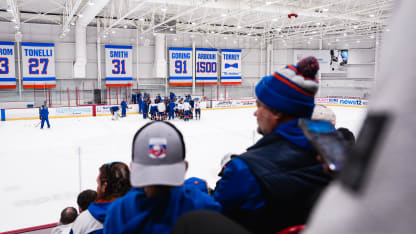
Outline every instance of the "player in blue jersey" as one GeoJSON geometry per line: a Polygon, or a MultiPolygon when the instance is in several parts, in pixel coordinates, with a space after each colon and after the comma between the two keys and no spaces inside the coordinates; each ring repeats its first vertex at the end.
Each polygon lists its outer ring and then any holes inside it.
{"type": "Polygon", "coordinates": [[[48,109],[48,108],[44,106],[46,105],[42,105],[42,107],[40,111],[41,125],[41,129],[43,129],[44,124],[45,120],[49,129],[50,127],[50,125],[48,117],[49,114],[48,109]]]}
{"type": "Polygon", "coordinates": [[[126,102],[124,98],[123,101],[121,103],[121,107],[122,113],[121,117],[126,117],[126,111],[127,107],[128,107],[126,102]]]}
{"type": "Polygon", "coordinates": [[[144,98],[143,102],[142,103],[143,119],[146,119],[148,117],[149,107],[148,98],[144,98]]]}
{"type": "Polygon", "coordinates": [[[174,101],[175,100],[170,100],[168,107],[170,108],[168,108],[169,110],[169,121],[172,117],[173,120],[175,116],[175,105],[176,105],[174,101]]]}
{"type": "Polygon", "coordinates": [[[142,107],[143,101],[142,96],[140,92],[137,94],[137,99],[139,107],[139,114],[142,113],[143,109],[143,105],[142,107]]]}
{"type": "Polygon", "coordinates": [[[110,111],[112,115],[112,120],[118,120],[119,118],[119,111],[118,113],[119,109],[119,106],[112,106],[111,108],[110,106],[110,111]]]}

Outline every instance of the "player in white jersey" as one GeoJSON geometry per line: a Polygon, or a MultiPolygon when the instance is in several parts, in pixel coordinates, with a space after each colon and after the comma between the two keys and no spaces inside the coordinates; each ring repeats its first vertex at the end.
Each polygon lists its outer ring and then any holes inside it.
{"type": "Polygon", "coordinates": [[[164,102],[160,102],[157,104],[158,110],[158,120],[164,120],[165,118],[165,114],[166,106],[164,102]]]}
{"type": "Polygon", "coordinates": [[[184,107],[184,120],[187,121],[189,120],[189,116],[191,108],[191,106],[189,102],[187,101],[189,100],[186,100],[183,105],[184,107]]]}
{"type": "Polygon", "coordinates": [[[195,111],[195,119],[199,119],[198,118],[200,119],[201,111],[200,107],[200,103],[198,99],[196,99],[194,103],[195,111]]]}
{"type": "Polygon", "coordinates": [[[179,116],[182,120],[183,118],[183,117],[184,111],[183,113],[184,109],[184,103],[183,105],[182,100],[179,100],[178,107],[179,116]]]}

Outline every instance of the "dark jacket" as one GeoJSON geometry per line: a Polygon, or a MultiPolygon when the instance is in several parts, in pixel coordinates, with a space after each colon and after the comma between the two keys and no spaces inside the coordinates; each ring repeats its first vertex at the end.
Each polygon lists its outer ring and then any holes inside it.
{"type": "Polygon", "coordinates": [[[316,154],[307,143],[306,139],[297,128],[296,121],[278,127],[274,133],[265,136],[241,155],[229,162],[226,166],[223,177],[218,183],[219,189],[215,191],[214,198],[221,203],[225,214],[255,233],[274,233],[287,227],[305,223],[314,201],[321,189],[328,184],[330,178],[323,170],[322,166],[316,159],[316,154]],[[235,188],[248,188],[243,193],[235,188]]]}

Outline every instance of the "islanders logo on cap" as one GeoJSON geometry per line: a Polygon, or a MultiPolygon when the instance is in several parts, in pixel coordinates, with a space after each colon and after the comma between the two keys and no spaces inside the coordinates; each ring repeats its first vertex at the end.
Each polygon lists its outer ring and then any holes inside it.
{"type": "Polygon", "coordinates": [[[152,158],[157,159],[161,159],[165,157],[167,152],[167,140],[164,138],[150,138],[149,141],[149,156],[152,158]]]}

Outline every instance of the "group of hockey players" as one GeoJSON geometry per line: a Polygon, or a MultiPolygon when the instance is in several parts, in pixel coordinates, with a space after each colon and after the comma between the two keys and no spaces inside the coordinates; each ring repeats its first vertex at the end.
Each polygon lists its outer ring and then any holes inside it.
{"type": "MultiPolygon", "coordinates": [[[[200,119],[200,103],[198,98],[192,99],[191,95],[187,95],[184,97],[177,96],[171,91],[169,97],[162,98],[159,93],[153,101],[152,101],[149,94],[145,93],[142,100],[140,92],[137,96],[137,100],[139,105],[139,114],[142,114],[144,119],[148,118],[152,120],[172,120],[176,118],[183,119],[184,121],[188,121],[193,118],[200,119]]],[[[134,103],[135,101],[133,98],[132,100],[134,103]]]]}

